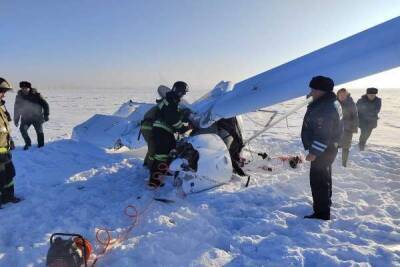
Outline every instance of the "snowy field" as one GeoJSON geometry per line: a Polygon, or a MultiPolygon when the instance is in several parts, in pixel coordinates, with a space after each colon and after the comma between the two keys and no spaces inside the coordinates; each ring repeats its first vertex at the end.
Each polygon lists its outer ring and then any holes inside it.
{"type": "MultiPolygon", "coordinates": [[[[27,152],[21,150],[22,140],[16,128],[13,134],[18,146],[13,155],[17,171],[16,194],[26,199],[17,205],[6,204],[0,212],[0,267],[44,266],[51,232],[76,232],[85,236],[96,246],[95,229],[106,227],[122,232],[132,221],[123,213],[126,205],[135,205],[141,213],[138,223],[123,243],[117,245],[107,254],[99,260],[97,266],[326,266],[400,266],[400,90],[380,91],[383,105],[378,128],[373,132],[366,151],[359,153],[355,136],[348,169],[341,167],[340,153],[333,167],[333,204],[331,221],[304,220],[302,216],[312,212],[308,173],[309,164],[305,163],[295,170],[278,161],[250,163],[247,167],[252,176],[250,187],[244,188],[244,181],[236,180],[232,183],[211,191],[186,197],[170,204],[150,201],[152,192],[145,190],[144,181],[148,174],[142,166],[142,159],[119,153],[109,153],[87,144],[79,143],[69,139],[73,127],[97,113],[112,114],[125,100],[154,101],[155,92],[127,90],[50,90],[42,92],[50,104],[50,121],[45,126],[46,139],[49,143],[42,149],[33,148],[27,152]],[[271,172],[260,167],[271,166],[271,172]]],[[[299,137],[304,108],[253,142],[249,148],[275,156],[304,154],[299,137]]],[[[268,120],[269,115],[259,112],[245,116],[244,136],[249,136],[268,120]]],[[[297,104],[299,99],[268,108],[282,113],[297,104]]],[[[15,93],[7,96],[9,110],[12,111],[15,93]]],[[[356,101],[363,92],[355,90],[352,95],[356,101]]],[[[201,95],[205,92],[191,92],[191,100],[201,95]]]]}

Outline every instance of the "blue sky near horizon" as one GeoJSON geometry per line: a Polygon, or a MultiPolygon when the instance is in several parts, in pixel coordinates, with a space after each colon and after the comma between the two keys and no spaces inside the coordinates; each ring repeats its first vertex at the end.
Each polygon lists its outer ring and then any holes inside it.
{"type": "MultiPolygon", "coordinates": [[[[58,0],[0,0],[1,17],[0,34],[1,75],[15,83],[21,80],[29,80],[39,88],[85,88],[154,87],[161,83],[169,85],[174,81],[181,79],[189,82],[194,89],[208,89],[221,80],[239,81],[279,65],[317,49],[400,15],[400,0],[372,1],[368,0],[338,1],[308,0],[299,1],[225,0],[179,0],[160,1],[150,0],[133,1],[79,0],[62,1],[58,0]]],[[[358,88],[370,83],[378,87],[400,87],[399,77],[400,69],[392,71],[350,84],[358,88]]]]}

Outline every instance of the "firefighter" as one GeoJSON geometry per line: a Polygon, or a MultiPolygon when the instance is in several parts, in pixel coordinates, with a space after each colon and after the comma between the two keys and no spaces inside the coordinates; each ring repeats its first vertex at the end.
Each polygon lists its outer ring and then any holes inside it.
{"type": "Polygon", "coordinates": [[[154,118],[154,122],[152,126],[152,132],[154,143],[154,152],[153,161],[150,170],[149,186],[154,187],[162,186],[161,175],[165,174],[168,166],[171,160],[170,151],[176,148],[176,144],[175,133],[184,133],[190,128],[186,126],[182,120],[184,115],[178,106],[182,98],[188,91],[188,85],[182,81],[176,81],[172,88],[161,101],[157,104],[157,109],[154,118]]]}
{"type": "Polygon", "coordinates": [[[157,104],[151,108],[146,112],[142,121],[141,122],[140,133],[143,137],[145,140],[147,144],[147,150],[143,165],[147,167],[147,168],[151,168],[154,158],[155,145],[155,141],[153,135],[153,123],[155,122],[158,110],[159,110],[160,106],[159,104],[164,100],[162,99],[160,100],[156,100],[157,104]]]}
{"type": "Polygon", "coordinates": [[[20,201],[20,198],[15,197],[14,192],[14,179],[16,172],[12,160],[11,152],[14,148],[14,144],[11,137],[10,132],[10,127],[9,122],[12,120],[5,106],[4,96],[7,91],[12,90],[11,85],[4,79],[0,77],[0,209],[2,204],[9,203],[16,203],[20,201]]]}
{"type": "Polygon", "coordinates": [[[313,200],[313,207],[314,213],[303,218],[315,219],[330,220],[330,213],[332,190],[332,164],[336,157],[343,130],[342,119],[342,112],[340,104],[337,100],[336,96],[333,92],[334,83],[332,79],[322,76],[315,76],[310,82],[311,94],[313,101],[308,106],[304,119],[301,134],[302,141],[305,149],[309,151],[306,160],[311,162],[310,173],[310,182],[313,200]]]}

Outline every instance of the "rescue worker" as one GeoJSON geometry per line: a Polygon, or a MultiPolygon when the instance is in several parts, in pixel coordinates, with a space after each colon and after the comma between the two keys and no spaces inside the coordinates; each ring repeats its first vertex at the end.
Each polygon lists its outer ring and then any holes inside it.
{"type": "Polygon", "coordinates": [[[368,88],[365,95],[364,95],[357,101],[357,105],[359,121],[359,127],[361,131],[359,142],[359,148],[362,152],[365,148],[366,143],[371,134],[373,129],[377,127],[378,115],[381,109],[381,99],[375,95],[379,92],[377,88],[368,88]]]}
{"type": "Polygon", "coordinates": [[[11,118],[7,110],[6,110],[4,98],[7,91],[12,90],[11,85],[4,79],[0,77],[0,206],[9,202],[16,203],[21,200],[14,195],[14,179],[16,172],[12,161],[11,150],[14,149],[14,144],[11,137],[10,132],[10,127],[9,123],[11,120],[11,118]]]}
{"type": "Polygon", "coordinates": [[[22,136],[25,142],[24,150],[28,150],[31,145],[31,140],[28,134],[28,130],[31,125],[34,127],[37,135],[37,142],[39,148],[44,146],[44,142],[43,123],[49,120],[49,106],[45,99],[41,95],[37,90],[31,87],[31,83],[24,81],[19,83],[21,90],[18,91],[15,101],[14,112],[14,123],[17,128],[21,118],[20,131],[22,136]]]}
{"type": "Polygon", "coordinates": [[[183,118],[183,112],[181,112],[178,106],[182,98],[188,91],[188,85],[182,81],[176,81],[169,92],[166,93],[166,97],[161,100],[157,105],[158,109],[155,115],[155,119],[153,125],[152,132],[154,140],[154,159],[150,171],[150,175],[149,186],[154,187],[162,186],[161,176],[166,173],[167,169],[171,160],[170,154],[171,150],[175,149],[176,147],[175,133],[185,133],[189,128],[185,126],[182,120],[183,118]]]}
{"type": "Polygon", "coordinates": [[[149,168],[151,168],[154,158],[155,145],[155,141],[153,135],[153,123],[155,122],[158,110],[159,110],[160,105],[159,104],[164,100],[162,99],[158,100],[156,100],[157,104],[151,108],[146,112],[142,121],[141,122],[140,133],[143,137],[145,140],[147,144],[147,152],[144,160],[144,164],[143,165],[149,168]]]}
{"type": "Polygon", "coordinates": [[[333,91],[334,83],[332,79],[322,76],[317,76],[312,78],[309,84],[311,91],[310,95],[313,97],[313,101],[309,104],[304,118],[301,135],[304,148],[309,151],[306,160],[311,162],[310,173],[310,183],[313,200],[313,207],[314,213],[303,218],[330,220],[330,213],[332,190],[332,165],[337,154],[339,142],[343,131],[341,107],[333,91]]]}
{"type": "Polygon", "coordinates": [[[342,166],[345,167],[347,166],[348,157],[352,141],[353,133],[357,133],[358,129],[358,115],[357,108],[349,92],[344,88],[337,91],[337,97],[341,105],[343,114],[343,127],[344,129],[342,139],[340,143],[340,147],[342,148],[342,166]]]}

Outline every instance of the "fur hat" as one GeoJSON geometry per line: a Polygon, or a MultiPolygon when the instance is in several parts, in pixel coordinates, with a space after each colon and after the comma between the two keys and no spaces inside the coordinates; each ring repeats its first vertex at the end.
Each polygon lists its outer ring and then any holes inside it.
{"type": "Polygon", "coordinates": [[[334,83],[332,79],[328,77],[321,76],[317,76],[312,78],[309,84],[309,87],[313,89],[328,92],[333,91],[334,85],[334,83]]]}

